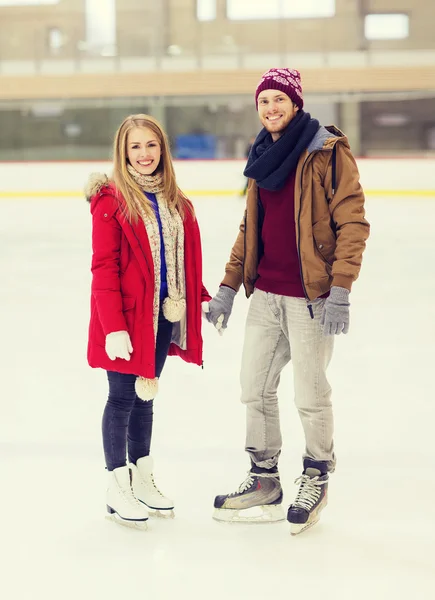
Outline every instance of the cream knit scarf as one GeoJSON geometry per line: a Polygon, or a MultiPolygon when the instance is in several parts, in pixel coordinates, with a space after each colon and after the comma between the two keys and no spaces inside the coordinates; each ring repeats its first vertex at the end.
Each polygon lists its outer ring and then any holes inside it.
{"type": "MultiPolygon", "coordinates": [[[[184,228],[183,221],[177,210],[170,209],[164,195],[163,177],[160,173],[153,175],[143,175],[137,172],[132,166],[128,165],[128,171],[138,185],[146,192],[155,194],[158,205],[162,227],[163,240],[167,272],[168,297],[163,301],[163,313],[166,319],[171,322],[179,322],[185,315],[186,308],[185,289],[184,248],[184,228]]],[[[158,222],[154,213],[149,216],[144,209],[144,205],[135,198],[136,204],[145,226],[152,254],[154,266],[154,289],[153,312],[154,335],[157,336],[158,318],[160,304],[161,268],[161,239],[158,222]]],[[[144,382],[139,382],[144,379],[139,377],[136,386],[136,390],[140,398],[147,400],[153,398],[142,398],[146,392],[142,389],[142,395],[138,393],[140,387],[144,382]]],[[[154,393],[151,389],[150,394],[154,393]]]]}

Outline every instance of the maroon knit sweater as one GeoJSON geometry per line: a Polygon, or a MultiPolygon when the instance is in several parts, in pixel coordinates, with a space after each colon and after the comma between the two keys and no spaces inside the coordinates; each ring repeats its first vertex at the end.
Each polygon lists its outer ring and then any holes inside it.
{"type": "Polygon", "coordinates": [[[295,170],[288,178],[283,189],[276,191],[270,191],[263,189],[259,189],[261,202],[264,209],[264,220],[261,233],[264,247],[264,253],[260,260],[258,270],[258,277],[255,286],[263,291],[286,296],[305,297],[301,279],[296,240],[296,230],[294,210],[295,170]]]}

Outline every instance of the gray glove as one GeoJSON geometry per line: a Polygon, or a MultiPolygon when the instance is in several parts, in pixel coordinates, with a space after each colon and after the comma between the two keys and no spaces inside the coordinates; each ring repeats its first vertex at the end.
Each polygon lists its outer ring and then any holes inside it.
{"type": "Polygon", "coordinates": [[[236,295],[236,291],[230,287],[224,286],[220,286],[217,293],[209,303],[208,310],[205,315],[208,321],[214,325],[218,330],[227,328],[228,320],[231,314],[235,295],[236,295]]]}
{"type": "Polygon", "coordinates": [[[320,323],[323,327],[324,331],[324,335],[338,335],[343,332],[344,334],[348,333],[349,327],[349,309],[350,305],[349,300],[349,291],[346,289],[341,287],[333,286],[331,289],[330,294],[325,303],[320,323]]]}

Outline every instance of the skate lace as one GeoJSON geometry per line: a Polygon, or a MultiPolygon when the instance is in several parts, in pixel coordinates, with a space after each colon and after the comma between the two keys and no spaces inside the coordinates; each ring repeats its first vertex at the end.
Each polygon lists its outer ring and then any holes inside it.
{"type": "Polygon", "coordinates": [[[295,484],[300,484],[297,496],[293,506],[297,506],[309,511],[310,511],[319,499],[321,492],[321,488],[327,481],[320,481],[318,476],[314,477],[310,477],[307,475],[303,475],[295,480],[295,484]]]}
{"type": "Polygon", "coordinates": [[[268,477],[273,478],[279,477],[277,473],[269,473],[265,472],[260,474],[253,474],[250,470],[247,477],[235,492],[230,493],[229,496],[232,496],[243,493],[253,485],[255,477],[268,478],[268,477]]]}
{"type": "Polygon", "coordinates": [[[229,496],[233,496],[244,492],[251,487],[254,481],[254,476],[249,472],[247,477],[235,492],[230,493],[229,496]]]}
{"type": "Polygon", "coordinates": [[[133,488],[129,485],[128,488],[124,488],[120,487],[119,489],[122,494],[127,501],[131,506],[140,506],[140,502],[139,501],[134,494],[133,488]]]}
{"type": "Polygon", "coordinates": [[[150,474],[150,480],[151,484],[154,489],[154,491],[158,494],[163,498],[164,497],[163,495],[157,486],[155,482],[153,474],[150,474]]]}

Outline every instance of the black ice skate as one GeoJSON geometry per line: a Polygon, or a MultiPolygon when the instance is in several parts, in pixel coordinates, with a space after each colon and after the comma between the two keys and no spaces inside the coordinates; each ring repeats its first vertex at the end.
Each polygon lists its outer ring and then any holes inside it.
{"type": "Polygon", "coordinates": [[[298,493],[294,503],[288,508],[287,519],[291,525],[291,534],[296,535],[304,531],[319,521],[321,510],[327,505],[328,475],[326,468],[325,463],[313,461],[309,459],[304,459],[304,473],[294,482],[300,485],[298,493]]]}
{"type": "Polygon", "coordinates": [[[285,519],[282,507],[282,490],[277,468],[269,470],[263,469],[253,466],[244,482],[240,486],[236,492],[226,495],[216,496],[214,504],[215,509],[213,518],[219,521],[234,522],[248,522],[253,523],[281,521],[285,519]]]}

